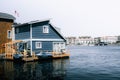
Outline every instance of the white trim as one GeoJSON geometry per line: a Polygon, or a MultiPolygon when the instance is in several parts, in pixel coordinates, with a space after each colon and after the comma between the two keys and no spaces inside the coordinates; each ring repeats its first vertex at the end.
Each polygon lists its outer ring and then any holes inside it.
{"type": "MultiPolygon", "coordinates": [[[[65,41],[62,39],[32,39],[32,41],[65,41]]],[[[23,41],[30,41],[30,39],[23,39],[23,41]]]]}
{"type": "Polygon", "coordinates": [[[15,39],[15,29],[16,28],[12,27],[12,41],[16,40],[15,39]]]}
{"type": "Polygon", "coordinates": [[[31,57],[32,55],[32,24],[30,24],[30,41],[31,53],[31,57]]]}

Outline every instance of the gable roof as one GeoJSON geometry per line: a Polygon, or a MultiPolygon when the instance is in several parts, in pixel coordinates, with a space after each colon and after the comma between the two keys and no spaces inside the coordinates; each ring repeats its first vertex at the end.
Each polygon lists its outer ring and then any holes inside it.
{"type": "Polygon", "coordinates": [[[54,28],[52,24],[49,24],[52,29],[63,39],[64,39],[65,42],[66,40],[59,31],[58,33],[58,29],[57,31],[55,27],[54,28]]]}
{"type": "Polygon", "coordinates": [[[27,25],[39,23],[44,23],[44,22],[48,23],[53,30],[63,39],[64,39],[65,42],[67,40],[60,34],[61,33],[57,31],[53,25],[49,23],[51,21],[48,19],[46,20],[39,20],[33,21],[26,23],[13,26],[16,27],[21,27],[27,25]]]}
{"type": "Polygon", "coordinates": [[[20,24],[18,24],[12,27],[21,27],[27,25],[33,24],[46,22],[49,23],[49,20],[37,20],[35,21],[31,21],[26,23],[20,24]]]}

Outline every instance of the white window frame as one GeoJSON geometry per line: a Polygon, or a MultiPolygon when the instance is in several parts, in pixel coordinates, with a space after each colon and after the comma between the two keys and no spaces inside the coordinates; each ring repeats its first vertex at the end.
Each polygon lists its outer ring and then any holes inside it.
{"type": "Polygon", "coordinates": [[[37,49],[40,48],[42,48],[42,42],[36,42],[35,45],[37,49]]]}
{"type": "Polygon", "coordinates": [[[48,25],[44,25],[43,28],[43,33],[49,33],[49,26],[48,25]]]}
{"type": "Polygon", "coordinates": [[[9,30],[7,32],[7,38],[10,39],[12,38],[12,32],[13,31],[9,30]]]}

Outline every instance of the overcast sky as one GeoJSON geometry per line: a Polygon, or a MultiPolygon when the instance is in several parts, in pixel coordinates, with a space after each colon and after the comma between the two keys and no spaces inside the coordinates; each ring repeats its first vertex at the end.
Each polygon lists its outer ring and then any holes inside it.
{"type": "Polygon", "coordinates": [[[8,13],[13,15],[17,18],[16,21],[20,23],[23,23],[36,20],[51,19],[51,23],[57,27],[61,28],[61,30],[64,36],[90,36],[94,37],[99,36],[115,36],[120,35],[120,0],[0,0],[0,12],[8,13]],[[16,15],[15,14],[15,12],[16,10],[19,15],[19,17],[16,15]]]}

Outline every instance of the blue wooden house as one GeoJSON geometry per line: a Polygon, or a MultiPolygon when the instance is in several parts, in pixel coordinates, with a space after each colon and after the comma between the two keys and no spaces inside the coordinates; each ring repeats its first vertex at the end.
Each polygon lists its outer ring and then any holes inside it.
{"type": "Polygon", "coordinates": [[[66,40],[65,39],[59,32],[55,27],[52,27],[54,26],[50,24],[50,20],[44,20],[42,21],[34,21],[27,23],[17,25],[13,27],[14,29],[14,40],[21,40],[25,42],[26,42],[27,46],[27,48],[29,48],[31,52],[31,56],[33,51],[34,52],[36,53],[34,54],[37,54],[41,52],[47,52],[45,51],[52,52],[60,52],[65,49],[65,44],[66,40]]]}

